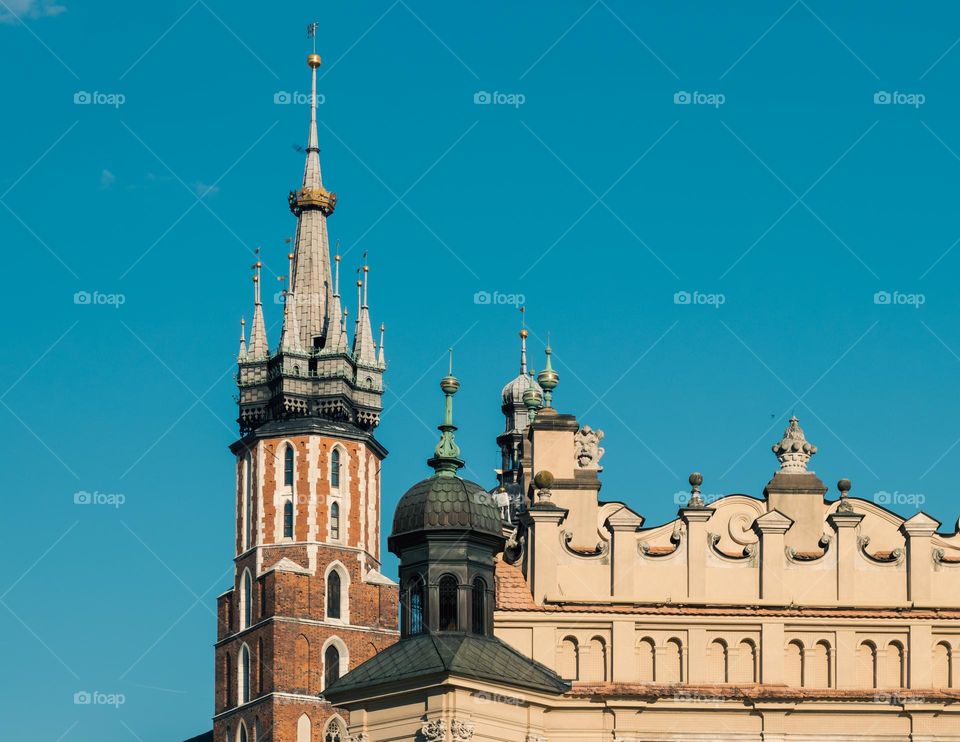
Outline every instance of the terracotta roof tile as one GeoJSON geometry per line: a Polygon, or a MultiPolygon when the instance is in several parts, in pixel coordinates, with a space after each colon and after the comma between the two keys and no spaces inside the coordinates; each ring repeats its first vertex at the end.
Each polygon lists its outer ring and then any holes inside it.
{"type": "Polygon", "coordinates": [[[929,689],[896,688],[886,689],[834,689],[796,688],[780,685],[747,684],[737,685],[705,685],[574,682],[566,696],[580,698],[599,697],[624,697],[645,698],[653,700],[675,698],[682,701],[685,697],[710,698],[721,700],[817,700],[870,701],[887,700],[892,703],[927,701],[960,701],[960,689],[933,688],[929,689]]]}

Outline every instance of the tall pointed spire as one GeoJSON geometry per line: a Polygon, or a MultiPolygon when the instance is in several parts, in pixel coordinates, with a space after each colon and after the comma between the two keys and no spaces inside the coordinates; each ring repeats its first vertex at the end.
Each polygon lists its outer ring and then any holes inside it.
{"type": "Polygon", "coordinates": [[[301,341],[297,318],[295,295],[290,288],[292,282],[291,278],[294,265],[294,252],[287,254],[289,267],[288,274],[286,278],[288,286],[284,291],[284,319],[280,347],[282,351],[302,352],[303,348],[301,341]]]}
{"type": "Polygon", "coordinates": [[[521,316],[521,329],[519,333],[521,340],[520,373],[524,377],[527,373],[526,340],[528,336],[528,332],[525,327],[525,307],[521,306],[520,308],[521,316]]]}
{"type": "Polygon", "coordinates": [[[341,259],[338,242],[338,249],[334,259],[335,263],[334,286],[330,308],[329,321],[329,340],[326,347],[336,351],[346,351],[348,347],[348,342],[343,311],[341,305],[341,298],[339,290],[339,272],[341,259]]]}
{"type": "Polygon", "coordinates": [[[380,329],[380,337],[377,361],[378,366],[385,368],[384,340],[385,332],[385,323],[381,322],[380,329]]]}
{"type": "Polygon", "coordinates": [[[359,309],[354,340],[353,352],[356,359],[360,362],[373,365],[377,362],[367,301],[367,287],[369,279],[369,266],[365,263],[362,268],[363,281],[357,280],[359,309]]]}
{"type": "Polygon", "coordinates": [[[245,331],[245,319],[241,316],[240,325],[241,328],[240,333],[240,341],[238,355],[238,359],[242,361],[245,357],[247,352],[246,346],[245,331]]]}
{"type": "Polygon", "coordinates": [[[457,378],[452,374],[452,359],[453,349],[449,348],[450,357],[448,375],[441,380],[440,386],[445,396],[445,406],[443,423],[438,428],[442,433],[433,457],[427,462],[436,472],[435,476],[444,477],[454,477],[459,469],[463,467],[464,463],[460,456],[460,449],[456,442],[454,433],[457,429],[453,422],[453,395],[460,389],[460,384],[457,378]]]}
{"type": "Polygon", "coordinates": [[[253,278],[254,288],[254,311],[250,335],[250,340],[247,349],[246,360],[250,361],[264,359],[269,356],[269,350],[261,301],[261,288],[260,284],[262,263],[259,256],[261,248],[257,247],[256,252],[257,259],[251,267],[254,272],[253,278]]]}
{"type": "Polygon", "coordinates": [[[300,190],[290,193],[288,201],[292,212],[298,217],[294,266],[292,272],[292,290],[297,300],[294,307],[302,348],[309,349],[320,347],[326,342],[328,330],[336,319],[329,315],[331,273],[326,218],[335,210],[336,194],[326,190],[323,185],[320,166],[317,127],[317,70],[321,64],[321,57],[314,52],[309,55],[307,61],[311,71],[310,123],[303,180],[300,190]]]}

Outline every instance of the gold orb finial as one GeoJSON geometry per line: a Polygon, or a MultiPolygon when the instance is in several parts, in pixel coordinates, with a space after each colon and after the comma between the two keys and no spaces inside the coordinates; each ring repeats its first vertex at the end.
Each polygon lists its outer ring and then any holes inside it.
{"type": "Polygon", "coordinates": [[[522,329],[519,333],[519,334],[521,338],[525,339],[527,338],[529,334],[527,330],[526,329],[522,329]]]}
{"type": "Polygon", "coordinates": [[[290,252],[292,253],[288,253],[287,258],[288,256],[288,260],[293,260],[294,256],[294,253],[290,252]]]}
{"type": "Polygon", "coordinates": [[[319,54],[313,53],[308,55],[307,62],[309,67],[313,69],[318,69],[321,65],[321,58],[319,54]]]}

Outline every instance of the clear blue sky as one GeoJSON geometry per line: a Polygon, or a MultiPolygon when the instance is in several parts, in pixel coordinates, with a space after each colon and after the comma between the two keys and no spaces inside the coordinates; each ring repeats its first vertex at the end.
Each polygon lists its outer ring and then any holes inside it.
{"type": "Polygon", "coordinates": [[[552,3],[325,2],[308,11],[206,0],[160,3],[0,1],[4,156],[0,165],[0,215],[7,312],[0,415],[5,444],[5,574],[0,609],[6,737],[48,740],[179,740],[210,727],[215,597],[230,585],[235,422],[232,374],[240,314],[251,314],[250,249],[263,244],[269,270],[285,273],[283,239],[295,229],[285,197],[301,176],[308,109],[274,102],[277,92],[308,92],[306,23],[319,20],[322,161],[326,183],[340,195],[330,232],[347,248],[346,276],[369,250],[373,320],[387,322],[388,388],[380,438],[392,453],[383,471],[386,515],[406,487],[424,475],[442,405],[437,387],[447,345],[456,344],[458,437],[473,475],[492,484],[501,385],[517,372],[517,313],[512,306],[474,303],[478,290],[525,296],[534,368],[549,330],[561,379],[556,406],[607,432],[603,498],[625,500],[652,524],[670,518],[690,470],[703,471],[705,493],[759,493],[777,465],[770,449],[794,410],[819,451],[812,466],[830,486],[847,475],[857,496],[896,491],[955,529],[960,365],[960,260],[958,96],[960,13],[952,3],[717,3],[572,0],[552,3]],[[79,691],[124,695],[121,707],[74,704],[79,691]],[[122,505],[76,505],[77,491],[122,496],[122,505]],[[122,304],[75,304],[76,291],[122,296],[122,304]],[[479,92],[507,94],[477,105],[479,92]]]}

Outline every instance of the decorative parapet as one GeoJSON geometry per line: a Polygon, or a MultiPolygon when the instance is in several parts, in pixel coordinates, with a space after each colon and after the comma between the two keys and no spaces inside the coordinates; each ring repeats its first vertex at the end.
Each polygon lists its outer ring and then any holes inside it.
{"type": "Polygon", "coordinates": [[[577,550],[571,547],[570,543],[573,539],[574,535],[571,531],[563,530],[560,533],[560,540],[562,548],[568,553],[575,557],[587,559],[602,559],[608,556],[610,547],[609,542],[603,541],[599,541],[595,549],[589,552],[585,551],[577,550]]]}
{"type": "Polygon", "coordinates": [[[746,544],[740,554],[724,552],[718,546],[722,538],[721,534],[711,532],[707,534],[707,541],[712,553],[719,558],[725,561],[737,562],[748,561],[752,563],[756,555],[756,544],[746,544]]]}
{"type": "Polygon", "coordinates": [[[858,547],[861,554],[869,561],[876,564],[891,564],[900,565],[904,558],[904,550],[900,547],[887,552],[877,552],[873,554],[868,553],[867,548],[870,542],[870,536],[861,536],[858,540],[858,547]]]}

